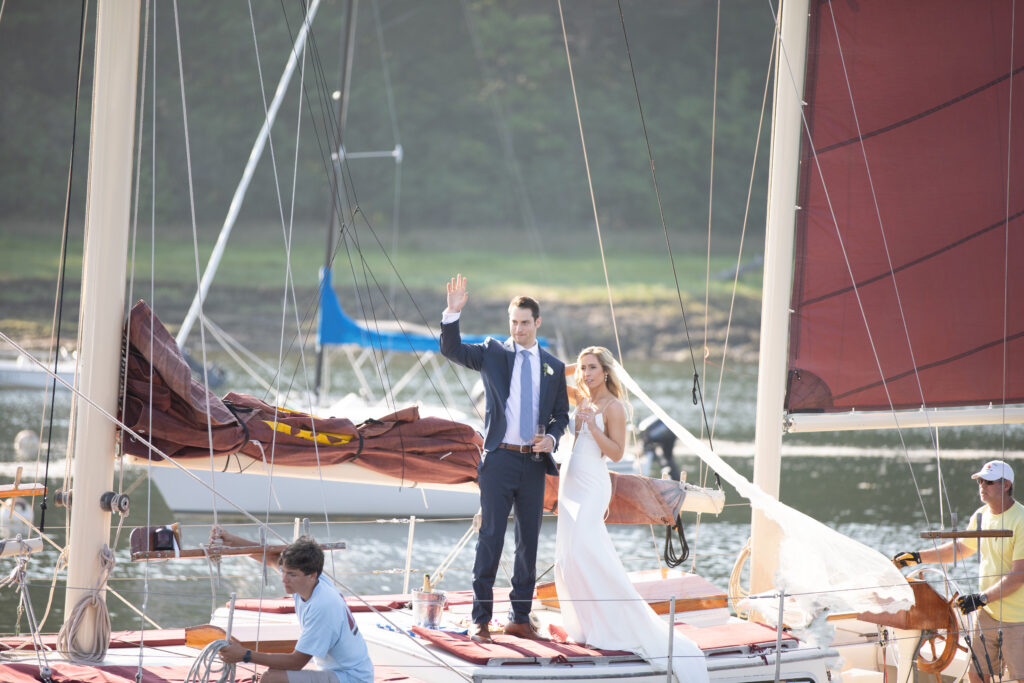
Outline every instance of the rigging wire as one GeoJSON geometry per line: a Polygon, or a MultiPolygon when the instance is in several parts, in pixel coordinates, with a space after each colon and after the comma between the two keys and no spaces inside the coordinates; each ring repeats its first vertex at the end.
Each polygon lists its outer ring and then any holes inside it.
{"type": "Polygon", "coordinates": [[[623,358],[621,344],[614,307],[600,226],[600,222],[596,205],[596,200],[581,116],[568,41],[562,4],[562,0],[558,0],[558,7],[570,81],[585,167],[596,232],[608,298],[611,320],[618,358],[621,362],[623,358]]]}
{"type": "MultiPolygon", "coordinates": [[[[1012,161],[1013,99],[1013,86],[1015,26],[1015,18],[1016,0],[1011,3],[1009,66],[1008,71],[1010,75],[1009,83],[1006,150],[1007,149],[1006,181],[1004,193],[1004,248],[1003,271],[1003,316],[1002,320],[1003,338],[1001,347],[1002,353],[1002,384],[1001,457],[1005,457],[1007,424],[1006,419],[1007,369],[1008,312],[1009,292],[1008,286],[1009,272],[1009,221],[1012,161]]],[[[999,543],[1000,556],[999,560],[1000,566],[1006,566],[1007,543],[999,543]]],[[[1002,600],[1004,591],[1003,584],[1000,580],[997,600],[1002,600]]],[[[1002,639],[1002,630],[1000,629],[998,638],[1002,639]]],[[[977,526],[981,528],[980,514],[977,526]]]]}
{"type": "MultiPolygon", "coordinates": [[[[157,47],[157,18],[155,2],[153,8],[152,37],[152,83],[151,87],[152,107],[152,134],[150,164],[150,264],[156,264],[155,244],[156,224],[156,185],[157,89],[156,85],[157,47]]],[[[150,568],[147,562],[143,572],[143,590],[139,626],[141,637],[136,677],[138,678],[144,662],[143,649],[148,608],[150,593],[150,568]]],[[[146,527],[150,528],[152,524],[153,481],[152,472],[152,457],[146,463],[147,500],[146,513],[146,527]]],[[[152,397],[153,391],[152,382],[148,392],[148,413],[147,426],[148,432],[152,433],[153,424],[152,397]]],[[[150,295],[151,301],[155,300],[155,272],[151,269],[150,286],[150,295]]],[[[155,327],[151,319],[150,324],[150,345],[152,348],[155,327]]],[[[146,7],[146,17],[148,18],[151,3],[147,0],[146,7]]],[[[145,69],[143,69],[143,99],[145,95],[145,69]]],[[[142,137],[140,127],[139,144],[141,150],[142,137]]],[[[147,29],[145,36],[147,41],[149,33],[147,29]]],[[[144,55],[147,55],[144,42],[144,55]]],[[[153,371],[151,366],[150,377],[153,371]]],[[[139,165],[141,170],[141,157],[139,165]]],[[[140,126],[142,118],[140,114],[140,126]]],[[[146,25],[148,29],[148,19],[146,25]]]]}
{"type": "MultiPolygon", "coordinates": [[[[198,234],[196,219],[191,152],[183,67],[178,0],[173,0],[173,9],[179,82],[182,111],[182,120],[184,135],[184,144],[187,172],[190,222],[192,231],[192,243],[196,278],[197,292],[201,286],[202,275],[199,257],[198,234]]],[[[200,340],[202,355],[203,385],[209,385],[205,335],[205,325],[201,323],[205,317],[203,309],[203,296],[198,297],[198,318],[200,322],[200,340]]],[[[212,426],[212,418],[210,414],[210,392],[204,392],[206,415],[207,436],[209,447],[211,483],[215,478],[212,426]]],[[[218,524],[217,502],[215,496],[212,500],[213,524],[218,524]]]]}
{"type": "MultiPolygon", "coordinates": [[[[706,428],[708,432],[709,447],[713,448],[707,416],[691,339],[676,266],[655,169],[655,165],[637,80],[629,46],[628,36],[620,1],[618,5],[626,52],[633,81],[634,89],[656,197],[668,254],[672,269],[677,297],[693,370],[695,395],[699,400],[702,418],[702,430],[706,428]]],[[[605,271],[606,284],[611,301],[611,291],[606,268],[605,271]]],[[[604,265],[604,253],[601,245],[602,262],[604,265]]],[[[590,184],[590,174],[588,166],[587,175],[590,184]]],[[[593,202],[593,188],[591,183],[591,196],[593,202]]],[[[619,342],[616,328],[616,343],[619,342]]],[[[575,85],[573,85],[573,92],[575,100],[575,85]]],[[[598,236],[600,245],[600,232],[598,228],[598,236]]],[[[568,56],[568,45],[566,41],[566,50],[568,56]]],[[[577,106],[577,117],[579,120],[579,111],[577,106]]],[[[597,219],[595,203],[595,221],[597,219]]],[[[563,37],[565,36],[563,20],[563,37]]],[[[580,131],[582,139],[582,123],[580,131]]],[[[586,157],[585,145],[583,153],[586,157]]],[[[612,312],[614,324],[614,308],[612,312]]]]}
{"type": "MultiPolygon", "coordinates": [[[[707,425],[707,417],[692,348],[690,341],[684,306],[666,221],[656,173],[656,167],[650,142],[635,69],[632,58],[623,10],[619,0],[617,5],[627,58],[629,65],[639,114],[660,217],[675,281],[676,291],[694,371],[694,395],[699,396],[702,418],[701,433],[707,425]]],[[[682,517],[680,512],[674,524],[666,528],[663,556],[667,565],[672,568],[679,566],[690,557],[690,549],[686,540],[682,517]],[[681,549],[677,554],[672,543],[672,531],[678,533],[681,549]]],[[[705,352],[702,356],[706,367],[707,331],[708,311],[706,286],[704,346],[705,352]]],[[[718,39],[718,30],[716,25],[715,76],[715,100],[717,100],[718,39]]],[[[710,246],[711,206],[709,197],[708,249],[708,270],[710,270],[710,246]]],[[[714,122],[712,128],[712,150],[711,173],[713,179],[714,139],[714,122]]],[[[698,540],[701,520],[701,516],[698,512],[695,523],[698,540]]],[[[709,446],[713,448],[711,428],[707,428],[709,446]]],[[[674,457],[669,448],[665,455],[670,460],[674,457]]],[[[717,485],[721,489],[721,482],[715,472],[717,485]]],[[[693,553],[693,566],[696,566],[697,555],[693,553]]],[[[705,482],[705,476],[701,476],[701,484],[705,482]]],[[[702,462],[701,471],[705,470],[702,462]]]]}
{"type": "MultiPolygon", "coordinates": [[[[719,51],[721,20],[721,0],[717,0],[716,5],[714,63],[711,126],[709,170],[709,184],[706,255],[705,293],[704,308],[704,345],[702,351],[702,376],[707,377],[707,360],[710,354],[708,345],[710,310],[711,253],[714,183],[715,146],[716,142],[718,77],[719,63],[719,51]]],[[[709,445],[711,437],[709,428],[709,445]]]]}
{"type": "MultiPolygon", "coordinates": [[[[372,0],[372,4],[379,57],[381,63],[384,87],[395,150],[402,150],[395,107],[393,88],[386,53],[383,29],[381,20],[378,0],[372,0]]],[[[402,173],[402,157],[399,151],[399,156],[395,157],[394,186],[392,204],[392,242],[391,253],[397,253],[400,230],[400,204],[402,173]]],[[[394,280],[392,279],[389,297],[394,299],[396,294],[394,280]]]]}
{"type": "MultiPolygon", "coordinates": [[[[270,150],[285,247],[286,267],[283,308],[287,311],[288,297],[290,293],[297,334],[301,334],[301,324],[291,262],[291,250],[297,189],[303,103],[308,46],[316,43],[307,3],[303,3],[303,20],[311,40],[303,44],[300,65],[300,77],[297,95],[295,142],[289,211],[287,221],[284,215],[282,197],[278,180],[276,156],[271,144],[270,150]]],[[[320,489],[321,505],[328,536],[331,534],[325,488],[315,424],[312,428],[314,452],[320,489]]],[[[263,79],[254,19],[250,4],[250,17],[257,64],[260,76],[262,99],[266,110],[266,95],[263,89],[263,79]]],[[[298,349],[306,398],[311,399],[312,395],[309,385],[304,346],[300,344],[298,349]]],[[[270,473],[271,477],[267,495],[266,516],[268,524],[271,511],[270,502],[273,495],[274,442],[271,446],[270,473]]],[[[278,369],[284,365],[285,314],[282,312],[281,333],[279,344],[278,369]]],[[[280,372],[276,378],[280,395],[280,372]]],[[[313,407],[309,404],[309,413],[313,413],[313,407]]],[[[278,413],[275,405],[275,422],[278,413]]],[[[261,582],[261,597],[264,586],[261,582]]]]}
{"type": "MultiPolygon", "coordinates": [[[[291,265],[291,225],[286,221],[276,155],[272,136],[268,136],[268,144],[275,194],[285,251],[285,268],[280,330],[278,346],[278,368],[283,367],[283,360],[289,303],[288,293],[294,294],[291,265]]],[[[251,0],[247,4],[256,66],[264,117],[269,119],[269,113],[258,40],[251,0]]],[[[275,402],[273,420],[273,434],[270,445],[270,453],[267,498],[264,512],[265,520],[269,523],[273,494],[275,451],[278,429],[279,409],[275,402]]],[[[298,109],[299,113],[295,138],[296,160],[300,143],[302,82],[305,71],[305,59],[306,51],[304,42],[300,70],[300,85],[298,89],[299,105],[298,109]]],[[[315,425],[312,429],[314,449],[318,472],[320,468],[320,462],[315,425]]],[[[296,164],[293,174],[291,205],[294,209],[294,197],[296,164]]],[[[300,346],[300,360],[305,370],[305,358],[304,349],[300,346]]],[[[304,14],[304,21],[309,22],[306,4],[302,3],[304,14]]],[[[275,377],[279,394],[281,374],[279,372],[275,377]]],[[[260,588],[260,598],[262,596],[264,585],[261,581],[260,588]]],[[[326,516],[326,504],[324,500],[324,511],[326,516]]],[[[296,308],[296,324],[298,322],[296,308]]],[[[323,489],[321,485],[321,497],[323,489]]]]}
{"type": "Polygon", "coordinates": [[[1009,66],[1008,71],[1010,75],[1008,86],[1009,90],[1007,109],[1007,131],[1006,150],[1007,148],[1004,222],[1003,307],[1002,382],[1002,442],[1001,446],[1002,456],[1005,457],[1007,424],[1006,419],[1007,370],[1008,364],[1007,353],[1009,293],[1008,288],[1009,272],[1009,219],[1010,209],[1012,156],[1013,104],[1013,81],[1015,49],[1015,42],[1016,0],[1011,3],[1009,66]]]}
{"type": "MultiPolygon", "coordinates": [[[[317,139],[325,169],[329,175],[336,177],[340,171],[342,183],[332,183],[335,192],[341,191],[339,185],[343,187],[346,193],[352,192],[350,204],[355,207],[351,212],[353,218],[362,218],[393,273],[397,276],[404,292],[412,303],[422,324],[426,325],[426,319],[394,264],[390,256],[366,216],[361,210],[351,182],[351,176],[345,159],[336,167],[327,161],[328,155],[325,150],[323,141],[317,132],[317,139]]],[[[372,274],[359,243],[358,233],[353,229],[355,225],[347,225],[342,221],[340,225],[342,236],[346,238],[346,250],[349,255],[350,268],[353,274],[353,280],[357,282],[352,252],[350,246],[354,246],[361,262],[367,294],[371,292],[371,277],[373,288],[382,295],[392,316],[398,323],[401,332],[408,337],[408,332],[393,307],[384,289],[372,274]]],[[[423,355],[415,353],[416,361],[437,398],[444,406],[444,399],[432,375],[427,371],[423,355]]],[[[326,81],[314,34],[311,41],[314,69],[318,82],[324,85],[326,81]]],[[[364,315],[364,319],[372,319],[375,327],[379,332],[379,326],[372,311],[368,312],[357,285],[355,291],[358,306],[364,315]]],[[[390,398],[388,388],[388,378],[378,371],[383,395],[390,398]]],[[[383,350],[374,346],[372,350],[379,366],[383,361],[383,350]]],[[[467,397],[470,393],[460,376],[456,374],[456,380],[467,397]]],[[[308,306],[306,320],[319,303],[319,298],[308,306]]],[[[324,118],[330,120],[333,115],[331,108],[322,105],[325,112],[324,118]]],[[[331,264],[342,244],[340,240],[329,260],[331,264]]],[[[321,92],[326,92],[326,86],[322,85],[321,92]]],[[[374,308],[371,301],[370,308],[374,308]]]]}
{"type": "MultiPolygon", "coordinates": [[[[336,211],[334,207],[341,207],[344,212],[348,213],[348,207],[355,206],[355,210],[351,217],[354,222],[356,215],[362,214],[355,196],[354,181],[345,159],[343,141],[345,113],[344,109],[347,105],[347,100],[343,93],[339,103],[339,109],[333,128],[327,130],[335,130],[336,136],[332,149],[337,150],[338,168],[343,181],[347,178],[351,186],[352,195],[350,202],[346,193],[337,195],[338,202],[332,197],[332,216],[341,219],[342,211],[336,211]],[[350,172],[344,174],[345,169],[350,172]]],[[[380,349],[381,356],[376,364],[384,395],[389,404],[393,401],[393,397],[387,387],[393,386],[390,376],[390,370],[383,357],[383,349],[380,349]]],[[[351,4],[346,19],[353,23],[346,27],[345,54],[351,56],[354,52],[354,44],[350,43],[355,34],[355,6],[351,4]]],[[[342,90],[347,90],[351,66],[351,59],[346,57],[342,68],[343,78],[347,81],[342,90]]],[[[401,479],[404,480],[404,473],[405,461],[404,435],[400,435],[402,458],[402,472],[401,479]]],[[[326,80],[322,68],[318,74],[321,78],[321,93],[327,93],[326,80]]],[[[315,55],[317,47],[315,35],[312,35],[311,44],[315,55]]],[[[326,112],[335,113],[332,107],[324,107],[326,112]]],[[[364,281],[366,272],[366,261],[362,259],[364,266],[364,281]]],[[[386,253],[382,244],[378,241],[381,250],[386,253]]],[[[342,229],[344,237],[344,220],[342,220],[342,229]]],[[[335,165],[331,163],[331,170],[336,169],[335,165]]],[[[374,322],[379,331],[375,314],[374,322]]],[[[347,234],[354,235],[351,229],[347,234]]],[[[337,189],[336,182],[331,185],[337,189]]],[[[374,349],[375,357],[378,349],[374,349]]],[[[307,388],[307,396],[311,396],[307,388]]],[[[325,515],[327,514],[325,501],[325,515]]],[[[333,254],[330,260],[333,262],[333,254]]]]}
{"type": "MultiPolygon", "coordinates": [[[[550,283],[550,262],[527,188],[521,164],[515,150],[514,138],[505,113],[497,94],[497,88],[487,86],[488,81],[494,82],[499,79],[487,65],[477,24],[467,0],[459,0],[476,62],[484,82],[486,97],[491,109],[496,130],[503,154],[510,168],[514,182],[513,189],[516,203],[520,210],[521,218],[531,244],[540,261],[542,277],[550,283]]],[[[556,338],[560,339],[564,336],[558,318],[554,322],[556,338]]]]}
{"type": "MultiPolygon", "coordinates": [[[[146,0],[142,24],[144,28],[143,36],[140,91],[136,145],[135,175],[131,235],[130,275],[128,281],[128,301],[132,301],[135,281],[135,252],[137,241],[141,187],[142,147],[145,119],[145,97],[147,84],[150,30],[149,19],[151,3],[146,0]]],[[[156,89],[156,16],[154,7],[153,22],[153,78],[152,89],[154,100],[152,130],[150,220],[150,302],[155,300],[155,203],[156,192],[155,181],[156,117],[155,97],[156,89]]],[[[136,677],[141,678],[145,632],[145,623],[149,594],[149,567],[147,562],[143,572],[143,593],[139,625],[140,643],[136,677]]],[[[146,529],[151,526],[152,493],[151,461],[147,460],[147,484],[146,529]]],[[[147,431],[152,434],[153,405],[152,365],[149,366],[149,396],[146,404],[148,418],[147,431]]],[[[127,392],[127,372],[123,371],[120,393],[120,406],[123,414],[127,392]]],[[[118,489],[123,492],[125,466],[123,452],[119,452],[120,475],[118,489]]],[[[125,337],[122,350],[122,369],[126,371],[129,358],[129,346],[125,337]]],[[[124,519],[122,514],[116,535],[119,536],[124,519]]],[[[150,348],[153,344],[153,324],[150,328],[150,348]]],[[[116,550],[117,540],[112,545],[116,550]]]]}
{"type": "MultiPolygon", "coordinates": [[[[82,0],[81,6],[77,74],[72,122],[71,147],[68,171],[61,241],[61,254],[51,336],[50,351],[53,357],[53,371],[56,376],[60,355],[58,351],[62,326],[64,293],[66,282],[67,258],[67,250],[70,227],[70,211],[73,183],[76,140],[84,58],[85,33],[87,28],[88,0],[82,0]]],[[[48,479],[54,423],[56,384],[50,384],[50,395],[49,424],[47,431],[46,448],[46,457],[43,486],[48,490],[48,479]]],[[[47,496],[43,496],[40,505],[40,533],[45,532],[45,516],[47,508],[47,496]]],[[[70,479],[65,476],[65,487],[70,487],[70,479]]]]}
{"type": "MultiPolygon", "coordinates": [[[[309,52],[313,66],[314,78],[319,87],[316,92],[320,95],[319,100],[321,112],[321,120],[328,122],[332,121],[333,112],[328,100],[324,95],[328,90],[323,66],[316,43],[316,34],[311,28],[309,34],[309,52]]],[[[331,183],[336,202],[340,202],[338,186],[346,184],[343,176],[338,183],[339,170],[327,160],[331,155],[327,150],[324,139],[320,135],[319,127],[314,124],[313,129],[325,172],[335,180],[331,183]]],[[[303,326],[315,314],[321,295],[319,291],[317,297],[307,306],[302,319],[303,326]]],[[[306,92],[306,101],[310,116],[316,122],[317,117],[310,103],[315,99],[306,92]]],[[[285,12],[285,24],[290,36],[293,34],[285,12]]],[[[294,385],[295,371],[291,375],[293,380],[286,393],[290,393],[294,385]]],[[[295,345],[297,337],[293,337],[289,350],[295,345]]],[[[346,223],[339,217],[343,233],[346,223]]],[[[328,130],[326,122],[323,129],[328,130]]],[[[305,93],[304,83],[301,87],[305,93]]],[[[282,11],[284,7],[282,2],[282,11]]]]}
{"type": "MultiPolygon", "coordinates": [[[[337,169],[329,160],[330,155],[317,127],[313,127],[326,174],[334,178],[341,176],[341,182],[331,182],[333,191],[351,193],[352,218],[360,217],[369,231],[387,264],[397,278],[403,292],[412,304],[422,325],[427,325],[426,318],[366,215],[359,207],[359,203],[352,184],[347,162],[344,158],[337,169]]],[[[357,231],[338,216],[342,237],[348,238],[345,242],[351,265],[353,258],[347,242],[351,242],[373,281],[373,289],[381,294],[393,319],[397,321],[400,330],[407,338],[409,333],[405,325],[395,311],[382,286],[373,276],[359,244],[357,231]]],[[[333,120],[334,112],[322,95],[327,91],[325,73],[314,33],[310,33],[310,52],[315,82],[320,85],[322,117],[329,122],[333,120]]],[[[441,403],[445,405],[443,396],[434,379],[427,371],[423,355],[415,351],[416,362],[427,377],[427,382],[441,403]]],[[[317,298],[309,304],[303,319],[304,323],[314,315],[320,300],[319,292],[317,298]]],[[[374,319],[373,313],[368,313],[357,286],[355,290],[358,305],[363,312],[365,319],[374,319]]],[[[456,374],[456,380],[466,397],[470,394],[461,377],[456,374]]],[[[385,379],[378,374],[384,396],[389,395],[385,379]]],[[[332,264],[341,246],[341,239],[329,259],[332,264]]],[[[381,360],[382,349],[374,347],[375,358],[381,360]]],[[[312,117],[316,120],[309,102],[313,99],[307,94],[306,101],[312,117]]],[[[370,290],[370,277],[364,280],[368,293],[370,290]]],[[[354,269],[352,264],[353,278],[358,283],[354,269]]]]}
{"type": "Polygon", "coordinates": [[[767,101],[772,79],[772,68],[776,58],[776,42],[778,27],[776,26],[771,43],[768,65],[762,99],[761,111],[755,141],[754,150],[744,209],[736,266],[730,300],[722,358],[722,363],[720,368],[710,433],[714,435],[717,424],[718,410],[720,405],[729,343],[742,260],[742,256],[747,228],[761,139],[767,106],[767,101]]]}

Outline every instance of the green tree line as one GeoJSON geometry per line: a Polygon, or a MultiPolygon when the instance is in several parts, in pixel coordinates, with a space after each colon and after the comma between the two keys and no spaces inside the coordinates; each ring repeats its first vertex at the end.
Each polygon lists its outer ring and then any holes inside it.
{"type": "MultiPolygon", "coordinates": [[[[397,203],[403,231],[441,227],[503,229],[532,220],[543,229],[592,227],[593,215],[558,3],[553,0],[360,0],[354,5],[355,37],[344,141],[348,153],[403,149],[400,173],[393,159],[350,159],[343,176],[348,195],[370,223],[389,226],[397,203]]],[[[622,0],[621,4],[604,0],[565,0],[562,4],[583,133],[602,228],[661,227],[648,150],[653,155],[666,224],[674,234],[703,234],[708,228],[709,196],[714,200],[712,230],[735,239],[742,225],[769,61],[773,21],[765,3],[734,0],[719,7],[712,1],[622,0]]],[[[259,72],[269,101],[302,20],[302,2],[254,2],[252,29],[247,2],[183,0],[149,4],[139,106],[142,119],[139,214],[170,225],[190,225],[193,204],[199,228],[212,231],[221,223],[264,116],[259,72]],[[182,89],[188,125],[188,148],[185,143],[182,89]]],[[[8,0],[0,22],[0,214],[7,230],[22,224],[59,224],[63,215],[73,132],[77,132],[71,220],[79,219],[85,189],[95,4],[88,5],[77,129],[73,126],[82,4],[69,1],[8,0]]],[[[297,73],[271,138],[277,178],[267,149],[244,205],[242,220],[277,223],[281,214],[305,221],[326,221],[332,185],[330,169],[335,137],[340,69],[349,4],[342,0],[324,0],[315,22],[300,86],[297,73]]],[[[750,230],[763,231],[764,172],[758,172],[750,212],[750,230]]],[[[762,133],[760,168],[767,157],[767,132],[762,133]]]]}

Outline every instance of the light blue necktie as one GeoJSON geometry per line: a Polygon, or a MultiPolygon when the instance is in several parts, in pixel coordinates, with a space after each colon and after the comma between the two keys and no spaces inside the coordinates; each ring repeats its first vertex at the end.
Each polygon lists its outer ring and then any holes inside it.
{"type": "Polygon", "coordinates": [[[520,352],[522,361],[521,368],[520,407],[520,435],[524,444],[532,443],[536,422],[533,416],[532,394],[533,379],[529,351],[524,349],[520,352]]]}

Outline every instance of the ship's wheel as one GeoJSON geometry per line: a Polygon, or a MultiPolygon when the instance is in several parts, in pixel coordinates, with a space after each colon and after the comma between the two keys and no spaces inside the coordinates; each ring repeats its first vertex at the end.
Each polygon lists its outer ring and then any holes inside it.
{"type": "MultiPolygon", "coordinates": [[[[938,675],[950,665],[958,650],[967,651],[966,646],[960,644],[960,616],[954,602],[960,591],[956,583],[940,570],[930,567],[920,567],[907,574],[907,580],[917,579],[920,585],[927,586],[935,593],[934,597],[945,603],[945,615],[934,615],[922,629],[922,639],[916,654],[914,663],[919,671],[938,675]],[[941,580],[947,594],[944,598],[932,589],[923,577],[927,574],[936,574],[941,580]],[[945,627],[939,624],[945,620],[945,627]]],[[[914,589],[920,599],[918,589],[914,589]]]]}
{"type": "MultiPolygon", "coordinates": [[[[915,594],[915,606],[898,618],[898,622],[891,622],[889,617],[866,619],[872,623],[911,630],[919,630],[922,634],[913,662],[919,671],[934,674],[938,677],[952,662],[958,649],[966,651],[966,646],[960,644],[961,616],[954,604],[955,599],[961,592],[956,583],[943,572],[933,567],[919,567],[906,575],[915,594]],[[944,587],[945,596],[941,595],[922,577],[933,573],[944,587]]],[[[729,581],[729,598],[735,613],[743,619],[750,615],[739,611],[737,603],[749,594],[742,584],[742,573],[750,554],[750,543],[749,539],[735,562],[729,581]]]]}

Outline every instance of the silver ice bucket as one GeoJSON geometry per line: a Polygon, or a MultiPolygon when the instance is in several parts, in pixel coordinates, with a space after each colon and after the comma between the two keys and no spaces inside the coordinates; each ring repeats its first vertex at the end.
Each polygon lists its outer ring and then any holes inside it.
{"type": "Polygon", "coordinates": [[[426,592],[418,589],[413,591],[412,607],[414,620],[416,625],[426,628],[436,629],[440,627],[442,611],[446,603],[446,594],[442,591],[426,592]]]}

